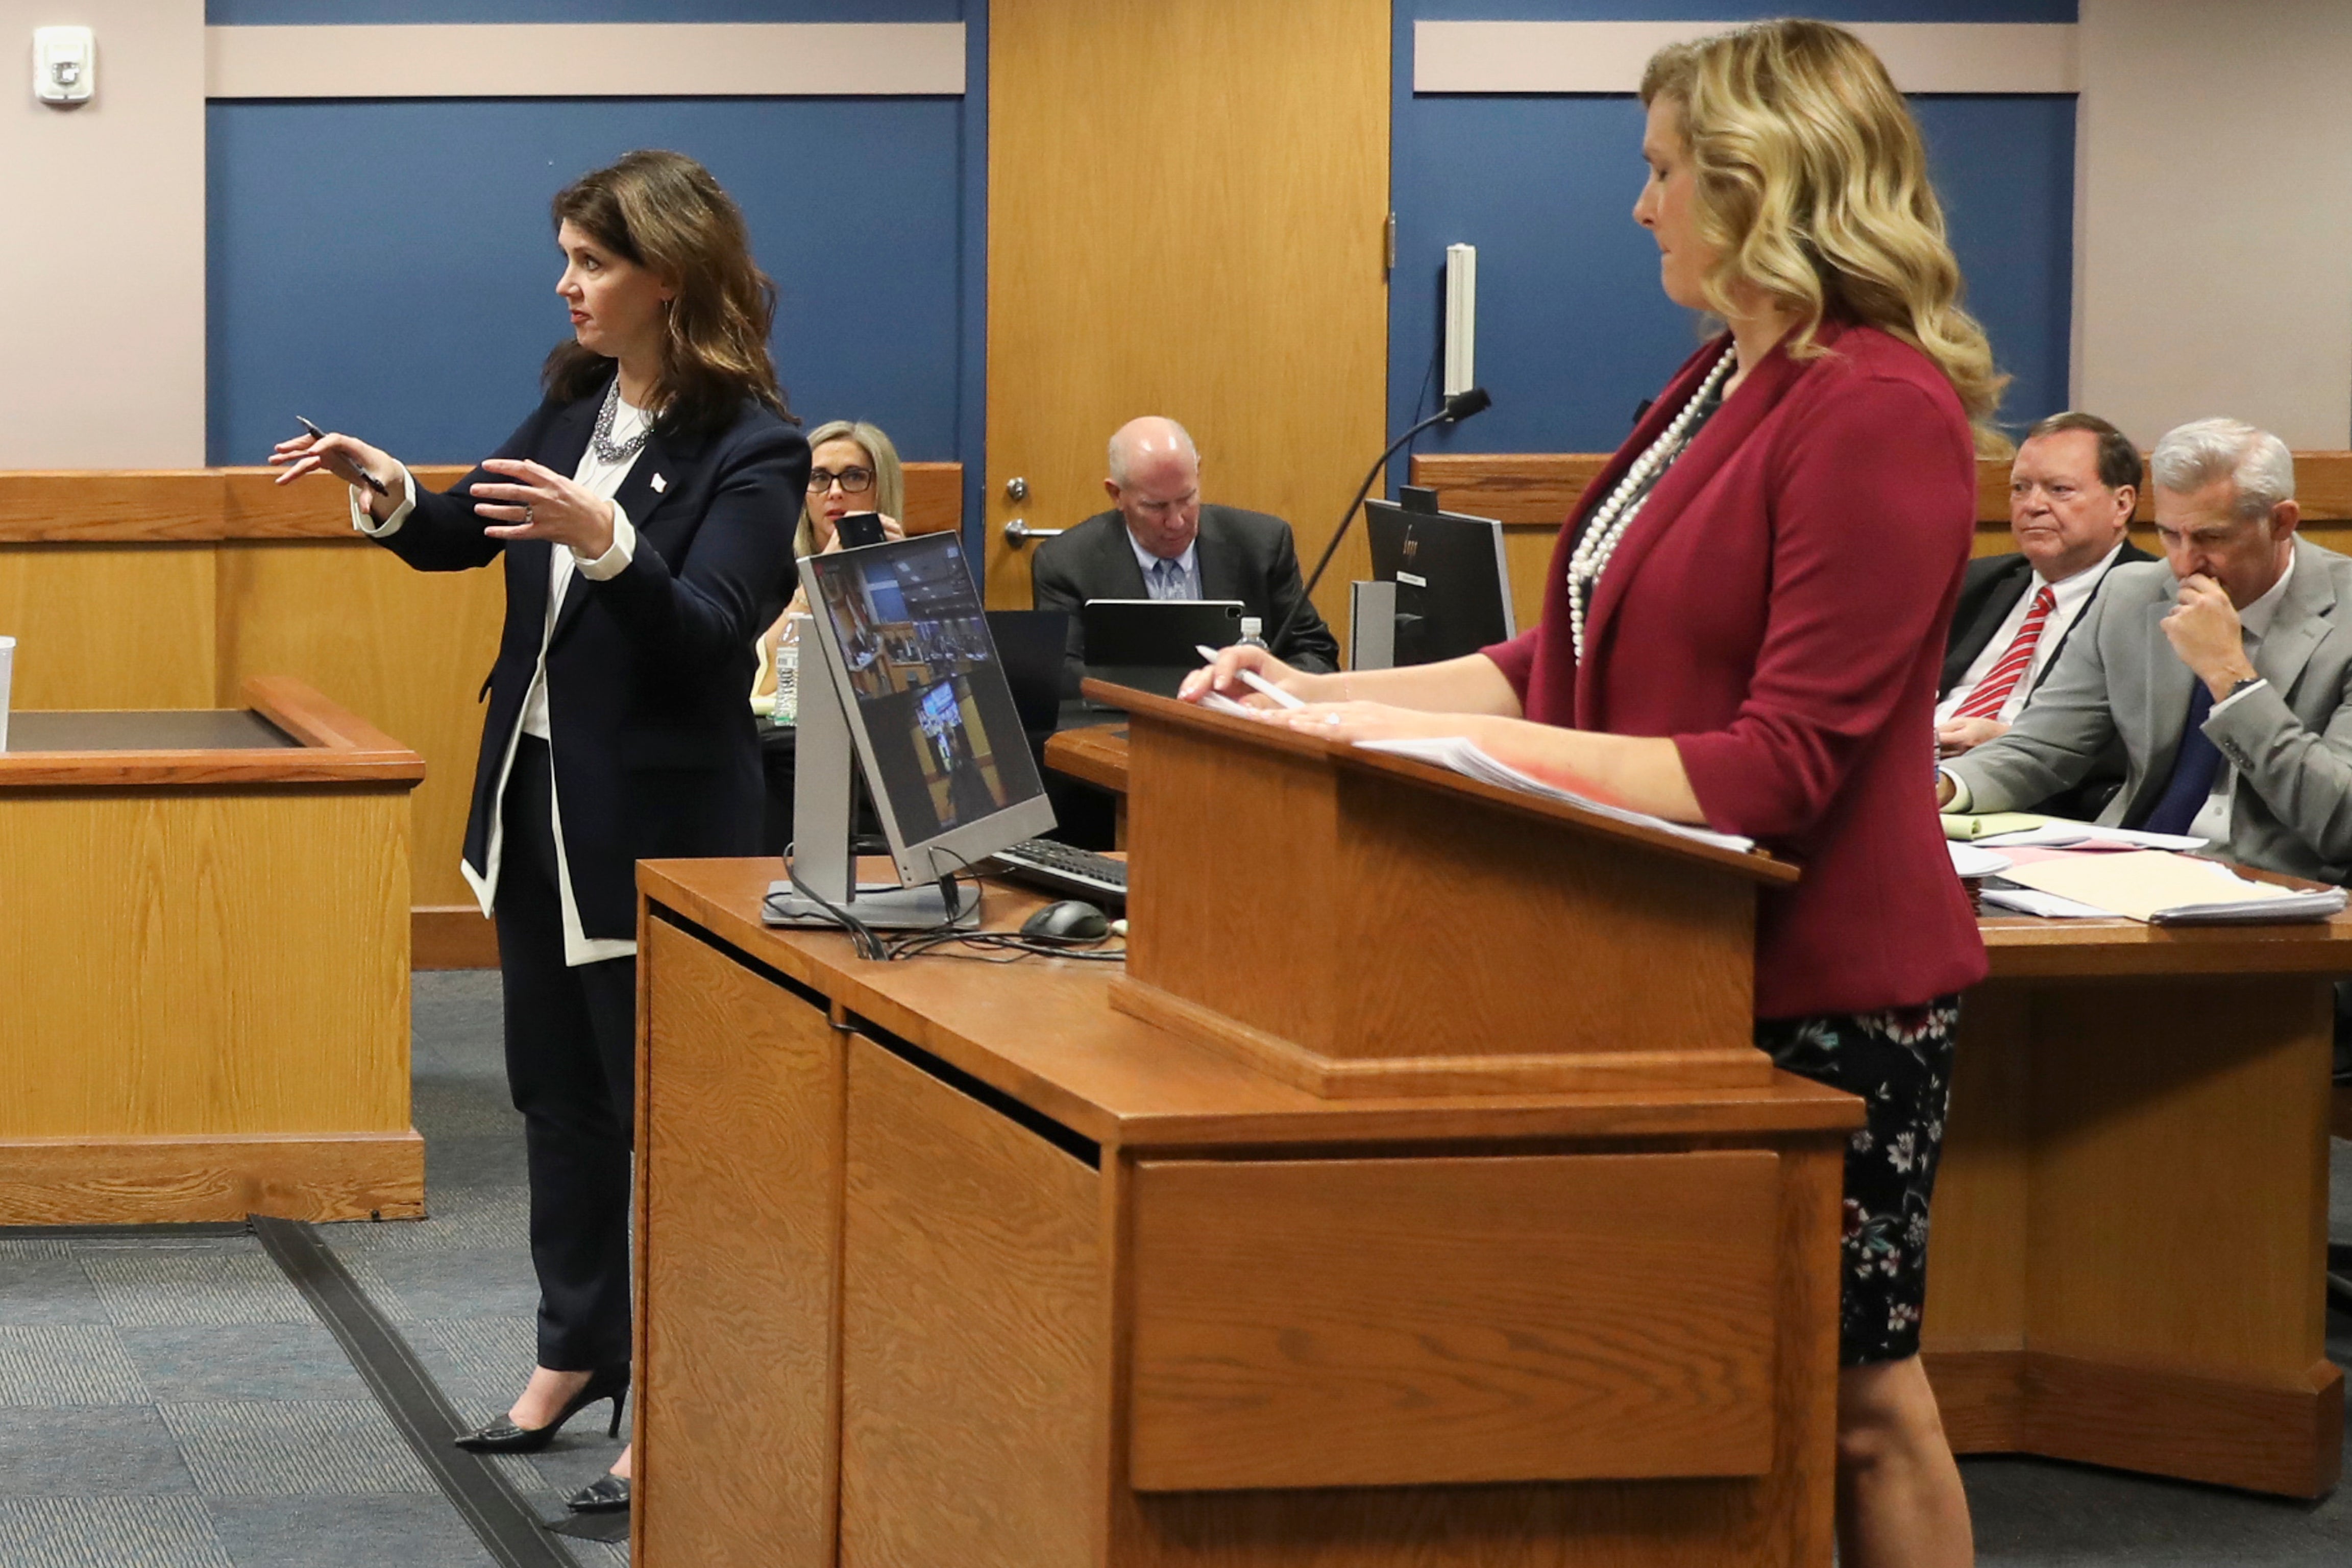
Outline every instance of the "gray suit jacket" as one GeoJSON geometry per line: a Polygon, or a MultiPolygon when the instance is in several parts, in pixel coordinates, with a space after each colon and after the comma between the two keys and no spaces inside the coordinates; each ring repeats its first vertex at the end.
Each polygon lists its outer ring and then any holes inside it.
{"type": "MultiPolygon", "coordinates": [[[[2208,721],[2203,731],[2237,771],[2226,857],[2252,866],[2336,883],[2352,871],[2352,559],[2297,539],[2294,576],[2252,662],[2268,682],[2208,721]]],[[[2177,583],[2161,562],[2116,566],[2035,695],[2008,733],[1945,764],[1968,787],[1975,811],[2014,810],[2075,784],[2112,738],[2121,740],[2128,762],[2125,784],[2098,820],[2108,825],[2137,820],[2159,797],[2171,772],[2194,681],[2159,625],[2177,599],[2177,583]]]]}

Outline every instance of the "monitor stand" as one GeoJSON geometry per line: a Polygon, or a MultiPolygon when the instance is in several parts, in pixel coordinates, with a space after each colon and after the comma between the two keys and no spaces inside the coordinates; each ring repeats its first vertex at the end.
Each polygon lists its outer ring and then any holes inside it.
{"type": "Polygon", "coordinates": [[[1351,670],[1374,670],[1396,667],[1396,584],[1383,581],[1355,581],[1350,584],[1350,628],[1351,670]]]}
{"type": "MultiPolygon", "coordinates": [[[[846,912],[869,929],[889,931],[930,930],[949,925],[950,917],[938,884],[857,883],[853,843],[856,762],[851,731],[837,687],[824,670],[816,670],[817,679],[801,683],[796,721],[793,878],[770,883],[764,918],[769,924],[840,927],[836,910],[846,912]]],[[[975,882],[956,885],[959,906],[953,916],[954,926],[970,929],[978,925],[980,889],[975,882]]]]}

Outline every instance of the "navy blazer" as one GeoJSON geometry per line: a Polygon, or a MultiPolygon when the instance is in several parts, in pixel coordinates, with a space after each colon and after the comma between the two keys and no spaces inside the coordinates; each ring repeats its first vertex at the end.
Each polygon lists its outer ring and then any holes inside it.
{"type": "MultiPolygon", "coordinates": [[[[611,580],[571,579],[547,652],[550,730],[566,864],[586,937],[631,940],[635,931],[635,863],[640,859],[758,854],[764,793],[759,748],[748,700],[756,668],[755,637],[779,614],[791,588],[793,534],[812,460],[807,441],[772,412],[747,400],[726,428],[701,436],[651,435],[614,497],[637,531],[632,563],[611,580]]],[[[379,542],[418,570],[465,570],[505,557],[507,607],[478,763],[463,853],[478,875],[486,875],[496,789],[538,662],[550,589],[551,543],[491,539],[471,504],[472,485],[500,479],[478,467],[444,494],[422,490],[400,530],[379,542]]],[[[570,405],[542,404],[493,455],[532,459],[569,478],[585,453],[603,392],[570,405]]]]}

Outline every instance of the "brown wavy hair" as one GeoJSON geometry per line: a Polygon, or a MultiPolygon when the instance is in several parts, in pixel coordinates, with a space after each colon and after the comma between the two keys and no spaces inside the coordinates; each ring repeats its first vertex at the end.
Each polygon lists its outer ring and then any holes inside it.
{"type": "MultiPolygon", "coordinates": [[[[675,283],[676,296],[667,305],[662,368],[650,394],[657,427],[666,432],[704,432],[727,426],[748,397],[794,424],[767,346],[777,301],[777,287],[752,259],[746,226],[737,204],[698,162],[675,152],[640,149],[573,182],[555,195],[551,211],[556,227],[569,221],[604,248],[675,283]]],[[[613,371],[613,361],[567,339],[552,350],[542,369],[542,385],[551,400],[569,403],[599,392],[613,371]]]]}
{"type": "Polygon", "coordinates": [[[1709,307],[1724,314],[1742,289],[1758,291],[1798,318],[1787,344],[1793,359],[1818,357],[1818,327],[1826,314],[1877,327],[1924,352],[1950,381],[1972,424],[1981,455],[2004,456],[2012,446],[1992,423],[2009,377],[1997,370],[1984,330],[1960,306],[1963,285],[1916,121],[1878,57],[1846,29],[1810,19],[1766,21],[1660,50],[1647,64],[1639,95],[1645,107],[1662,97],[1676,104],[1695,174],[1697,226],[1718,257],[1703,283],[1709,307]]]}

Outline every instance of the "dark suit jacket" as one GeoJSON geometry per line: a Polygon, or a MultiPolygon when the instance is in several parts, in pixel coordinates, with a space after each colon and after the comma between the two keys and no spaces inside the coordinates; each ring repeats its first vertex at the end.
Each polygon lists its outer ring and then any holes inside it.
{"type": "MultiPolygon", "coordinates": [[[[2020,599],[2037,582],[2031,563],[2020,552],[1972,560],[1966,572],[1955,609],[1937,691],[1938,701],[1948,696],[2020,599]]],[[[2126,540],[2116,558],[2115,565],[2156,559],[2126,540]]],[[[2037,688],[2054,667],[2066,639],[2063,636],[2049,652],[2033,681],[2037,688]]],[[[2083,616],[2077,616],[2066,633],[2069,637],[2088,613],[2087,604],[2083,616]]]]}
{"type": "MultiPolygon", "coordinates": [[[[1296,604],[1299,616],[1274,654],[1297,668],[1321,673],[1338,668],[1339,645],[1310,602],[1307,602],[1291,531],[1286,521],[1267,514],[1205,503],[1201,509],[1197,555],[1203,595],[1210,600],[1237,600],[1263,622],[1268,641],[1296,604]]],[[[1041,542],[1032,565],[1034,608],[1066,611],[1072,618],[1064,686],[1073,695],[1083,671],[1084,651],[1079,609],[1089,599],[1143,599],[1150,595],[1122,517],[1115,510],[1097,514],[1055,538],[1041,542]]]]}
{"type": "MultiPolygon", "coordinates": [[[[1938,703],[1948,697],[2019,601],[2037,581],[2031,563],[2020,552],[1971,561],[1955,610],[1937,692],[1938,703]]],[[[2045,800],[2030,804],[2030,809],[2073,819],[2096,819],[2125,781],[2127,761],[2119,740],[2093,765],[2077,784],[2045,800]]],[[[2108,578],[2103,577],[2092,598],[2043,659],[2028,689],[2029,700],[2049,678],[2073,633],[2085,623],[2108,578]]],[[[2110,569],[2157,559],[2126,540],[2110,569]]]]}
{"type": "MultiPolygon", "coordinates": [[[[1976,467],[1969,424],[1951,385],[1922,353],[1874,329],[1823,323],[1821,357],[1800,363],[1779,346],[1759,363],[1662,477],[1618,545],[1591,602],[1582,660],[1573,651],[1566,595],[1576,528],[1563,529],[1549,574],[1543,618],[1535,631],[1486,651],[1520,694],[1527,718],[1590,731],[1672,739],[1709,826],[1753,837],[1803,867],[1801,882],[1758,893],[1754,1006],[1762,1018],[1867,1012],[1917,1005],[1972,985],[1987,970],[1975,918],[1952,868],[1937,814],[1929,744],[1937,668],[1975,525],[1976,467]]],[[[1719,336],[1691,359],[1586,492],[1588,513],[1687,402],[1728,341],[1719,336]]]]}
{"type": "MultiPolygon", "coordinates": [[[[637,531],[632,563],[608,581],[572,578],[548,649],[548,710],[566,861],[585,935],[625,941],[635,934],[634,866],[638,859],[757,854],[764,794],[758,742],[748,702],[758,633],[780,613],[790,586],[793,535],[811,463],[808,444],[772,413],[748,401],[726,429],[698,437],[651,436],[614,498],[637,531]]],[[[538,661],[548,602],[551,545],[488,538],[470,501],[471,486],[497,478],[478,468],[444,494],[419,490],[415,510],[383,543],[419,570],[466,570],[504,556],[507,608],[480,749],[464,851],[468,865],[485,876],[497,785],[538,661]]],[[[590,437],[601,393],[567,406],[543,403],[494,455],[531,458],[567,477],[576,469],[590,437]]]]}

